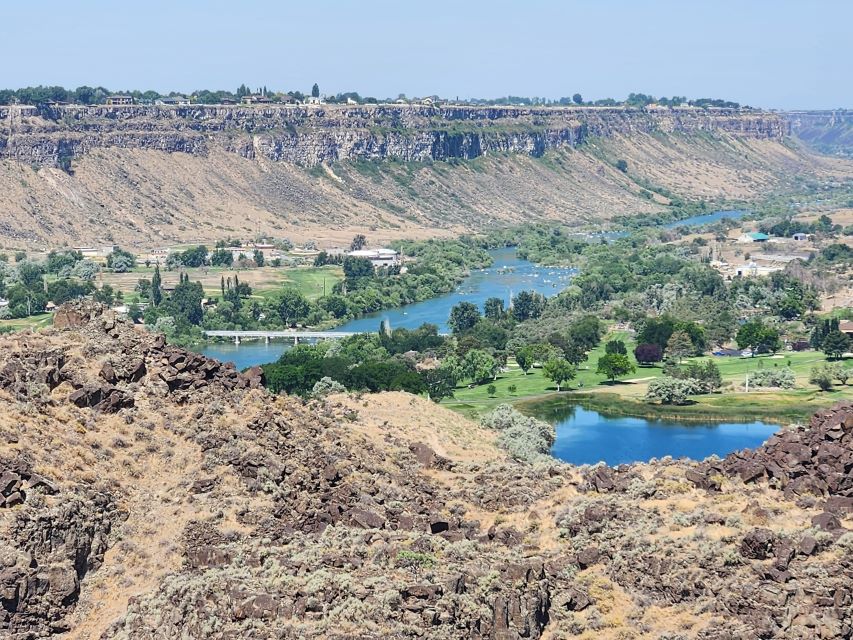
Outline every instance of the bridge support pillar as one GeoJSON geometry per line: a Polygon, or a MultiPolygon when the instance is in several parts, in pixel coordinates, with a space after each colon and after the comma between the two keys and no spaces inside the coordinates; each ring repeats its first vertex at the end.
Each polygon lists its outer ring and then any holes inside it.
{"type": "Polygon", "coordinates": [[[234,344],[237,345],[241,344],[240,343],[240,338],[239,336],[235,336],[234,340],[234,344]]]}
{"type": "Polygon", "coordinates": [[[298,336],[294,336],[293,341],[294,346],[298,346],[298,342],[299,340],[298,336]]]}
{"type": "Polygon", "coordinates": [[[265,344],[268,345],[269,345],[270,341],[270,337],[269,336],[265,336],[265,344]]]}

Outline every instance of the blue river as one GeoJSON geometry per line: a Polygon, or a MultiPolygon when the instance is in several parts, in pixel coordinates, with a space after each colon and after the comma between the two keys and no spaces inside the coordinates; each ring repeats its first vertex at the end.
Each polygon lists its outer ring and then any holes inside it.
{"type": "Polygon", "coordinates": [[[556,267],[542,267],[518,258],[513,248],[492,250],[493,263],[490,267],[474,271],[451,293],[425,301],[367,315],[351,321],[335,329],[342,331],[364,332],[378,331],[382,321],[388,321],[392,328],[416,328],[425,323],[438,325],[440,332],[448,332],[447,322],[452,307],[463,301],[471,302],[481,309],[488,298],[495,297],[503,299],[508,307],[510,298],[521,291],[534,291],[550,297],[565,289],[574,273],[575,269],[556,267]]]}
{"type": "MultiPolygon", "coordinates": [[[[610,465],[647,460],[654,457],[672,456],[701,460],[712,454],[723,456],[735,450],[758,446],[777,430],[779,426],[760,422],[728,423],[661,420],[607,415],[569,402],[557,404],[545,403],[536,413],[556,425],[557,438],[551,453],[557,458],[575,464],[605,462],[610,465]]],[[[387,320],[393,327],[416,328],[425,322],[435,324],[444,332],[451,308],[460,301],[469,301],[481,307],[488,297],[500,297],[508,303],[511,296],[522,290],[533,290],[548,296],[554,295],[566,287],[576,271],[568,268],[543,267],[517,258],[513,248],[492,251],[494,262],[489,268],[474,271],[452,292],[431,300],[373,314],[352,321],[338,328],[344,331],[377,331],[382,321],[387,320]]],[[[236,345],[229,343],[208,344],[201,350],[205,355],[225,361],[233,361],[238,369],[277,360],[291,345],[285,341],[266,344],[259,341],[236,345]]],[[[712,223],[723,218],[740,218],[744,211],[720,211],[682,220],[666,226],[696,226],[712,223]]]]}

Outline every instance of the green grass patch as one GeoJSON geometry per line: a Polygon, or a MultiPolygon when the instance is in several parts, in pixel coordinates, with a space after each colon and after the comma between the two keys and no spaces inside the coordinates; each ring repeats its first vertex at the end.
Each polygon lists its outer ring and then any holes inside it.
{"type": "Polygon", "coordinates": [[[567,403],[574,403],[607,415],[620,415],[652,419],[668,419],[686,421],[709,421],[748,422],[759,420],[788,424],[807,421],[812,414],[839,401],[853,397],[853,386],[827,393],[806,389],[744,393],[720,393],[696,397],[696,403],[678,407],[646,403],[641,400],[607,392],[554,394],[544,397],[516,402],[515,406],[522,412],[544,419],[567,403]]]}
{"type": "Polygon", "coordinates": [[[5,332],[11,332],[29,329],[35,331],[42,329],[51,325],[53,318],[53,314],[49,313],[44,313],[18,319],[0,320],[0,331],[5,332]]]}
{"type": "Polygon", "coordinates": [[[337,266],[325,266],[321,267],[309,267],[289,269],[281,271],[283,276],[277,287],[257,290],[252,293],[256,296],[263,298],[273,297],[284,288],[292,287],[297,289],[309,300],[316,300],[332,293],[333,286],[343,279],[343,273],[341,268],[337,266]]]}

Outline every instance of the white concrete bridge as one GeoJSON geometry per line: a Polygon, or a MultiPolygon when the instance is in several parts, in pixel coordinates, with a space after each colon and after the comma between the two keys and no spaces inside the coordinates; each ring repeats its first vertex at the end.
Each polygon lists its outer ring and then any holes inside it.
{"type": "Polygon", "coordinates": [[[230,330],[209,330],[204,332],[205,336],[209,338],[217,337],[233,339],[234,343],[238,344],[245,339],[264,339],[267,343],[273,339],[284,339],[293,340],[294,345],[298,344],[300,339],[307,340],[335,339],[348,337],[356,334],[358,332],[328,331],[300,331],[296,330],[268,331],[264,330],[256,331],[230,330]]]}

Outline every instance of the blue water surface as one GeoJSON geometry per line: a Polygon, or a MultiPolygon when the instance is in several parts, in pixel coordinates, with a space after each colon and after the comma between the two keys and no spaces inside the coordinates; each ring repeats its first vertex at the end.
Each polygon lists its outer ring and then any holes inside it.
{"type": "Polygon", "coordinates": [[[425,323],[438,325],[440,332],[448,332],[447,321],[452,307],[463,301],[471,302],[482,310],[484,302],[491,297],[502,298],[508,307],[510,297],[522,291],[535,291],[547,296],[555,295],[566,287],[577,270],[564,267],[545,267],[517,258],[514,247],[490,251],[494,261],[490,267],[474,271],[451,293],[425,301],[367,315],[349,322],[335,329],[336,331],[377,332],[383,319],[389,321],[392,328],[416,328],[425,323]]]}
{"type": "Polygon", "coordinates": [[[555,457],[574,464],[592,464],[602,461],[612,466],[623,463],[642,462],[665,456],[702,460],[713,454],[724,456],[734,451],[759,446],[778,430],[780,426],[757,421],[745,423],[665,420],[619,416],[608,416],[580,405],[568,403],[559,409],[550,409],[552,421],[556,423],[556,440],[551,452],[555,457]]]}

